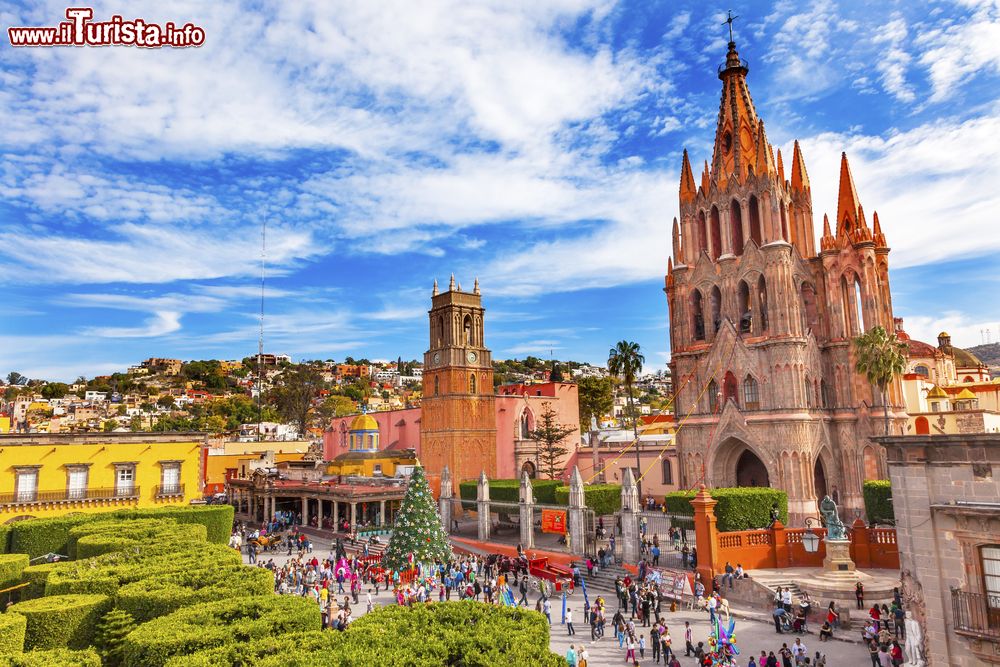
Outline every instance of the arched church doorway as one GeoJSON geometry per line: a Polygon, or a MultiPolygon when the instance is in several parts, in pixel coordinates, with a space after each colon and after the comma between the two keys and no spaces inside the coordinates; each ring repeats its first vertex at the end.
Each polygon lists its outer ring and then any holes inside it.
{"type": "Polygon", "coordinates": [[[820,499],[824,498],[828,493],[827,480],[825,470],[821,459],[817,458],[814,468],[814,486],[817,498],[820,499]]]}
{"type": "Polygon", "coordinates": [[[770,486],[768,473],[765,465],[753,451],[747,449],[740,456],[736,465],[736,485],[743,487],[766,487],[770,486]]]}
{"type": "Polygon", "coordinates": [[[534,463],[530,461],[527,461],[523,464],[521,469],[522,473],[526,472],[530,478],[536,478],[536,469],[534,463]]]}

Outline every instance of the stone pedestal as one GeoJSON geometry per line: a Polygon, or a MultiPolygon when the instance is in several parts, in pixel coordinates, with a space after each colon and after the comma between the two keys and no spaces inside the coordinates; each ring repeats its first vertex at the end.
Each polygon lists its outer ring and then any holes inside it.
{"type": "Polygon", "coordinates": [[[570,479],[567,544],[568,550],[574,553],[584,555],[586,540],[585,514],[586,510],[584,484],[578,467],[574,466],[570,479]]]}
{"type": "Polygon", "coordinates": [[[824,569],[824,575],[828,577],[837,576],[842,576],[846,578],[855,578],[855,564],[850,555],[851,542],[848,540],[825,540],[826,552],[826,556],[823,561],[824,569]]]}
{"type": "Polygon", "coordinates": [[[478,540],[487,542],[490,538],[490,506],[489,483],[484,470],[480,476],[477,489],[477,507],[478,529],[478,540]]]}
{"type": "MultiPolygon", "coordinates": [[[[443,529],[446,534],[450,534],[451,530],[452,504],[452,482],[448,466],[444,466],[441,476],[441,483],[439,499],[439,513],[443,529]]],[[[385,518],[383,515],[383,522],[385,518]]]]}
{"type": "Polygon", "coordinates": [[[639,542],[638,514],[640,510],[638,493],[634,477],[631,468],[626,468],[624,474],[621,494],[622,506],[619,516],[621,521],[621,541],[623,562],[631,564],[638,563],[641,552],[639,542]]]}
{"type": "Polygon", "coordinates": [[[534,534],[533,527],[534,503],[533,488],[527,472],[523,472],[522,475],[519,493],[519,511],[520,543],[525,550],[534,548],[534,534]]]}

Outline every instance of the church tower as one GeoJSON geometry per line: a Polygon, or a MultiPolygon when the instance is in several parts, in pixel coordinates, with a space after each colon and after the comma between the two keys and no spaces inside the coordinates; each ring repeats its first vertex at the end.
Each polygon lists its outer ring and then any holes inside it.
{"type": "Polygon", "coordinates": [[[421,463],[430,475],[440,475],[445,465],[449,467],[456,497],[459,482],[478,478],[483,470],[489,478],[496,478],[496,421],[491,352],[484,345],[484,312],[478,279],[472,292],[463,292],[452,275],[448,290],[440,293],[435,280],[429,317],[430,347],[424,355],[423,392],[421,407],[421,463]]]}
{"type": "MultiPolygon", "coordinates": [[[[797,518],[816,514],[818,500],[828,493],[852,510],[863,508],[861,493],[866,459],[875,456],[881,475],[886,471],[881,448],[867,439],[880,433],[880,397],[855,370],[851,338],[879,324],[893,331],[886,240],[874,215],[874,231],[868,227],[844,156],[835,236],[826,222],[819,255],[816,251],[811,188],[802,150],[795,141],[787,180],[781,151],[774,152],[747,86],[748,65],[730,40],[725,63],[719,69],[722,90],[711,163],[705,162],[699,181],[695,180],[688,152],[683,153],[679,192],[679,219],[673,220],[673,250],[666,274],[674,384],[679,392],[674,404],[680,416],[691,414],[676,436],[683,484],[689,487],[703,480],[709,486],[774,486],[788,492],[790,513],[797,518]]],[[[890,394],[890,415],[898,426],[902,413],[901,394],[896,386],[890,394]]]]}

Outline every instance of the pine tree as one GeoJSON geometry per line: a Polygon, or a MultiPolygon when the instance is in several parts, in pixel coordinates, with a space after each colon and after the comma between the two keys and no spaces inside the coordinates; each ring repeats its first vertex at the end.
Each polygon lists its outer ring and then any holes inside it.
{"type": "Polygon", "coordinates": [[[448,538],[442,526],[439,513],[422,467],[417,466],[414,470],[394,524],[392,536],[383,557],[383,566],[389,569],[401,571],[411,568],[409,557],[412,553],[414,566],[418,563],[432,563],[435,559],[446,560],[450,556],[451,548],[448,538]]]}
{"type": "Polygon", "coordinates": [[[550,403],[546,402],[542,405],[543,411],[536,425],[536,429],[530,432],[529,437],[536,445],[540,471],[546,472],[550,479],[555,479],[559,468],[568,451],[566,447],[562,447],[563,440],[577,429],[573,426],[565,425],[557,421],[558,416],[550,403]]]}
{"type": "Polygon", "coordinates": [[[97,625],[95,638],[94,642],[102,658],[103,664],[112,667],[122,664],[123,658],[124,638],[137,626],[132,615],[125,611],[118,609],[114,609],[105,614],[97,625]]]}

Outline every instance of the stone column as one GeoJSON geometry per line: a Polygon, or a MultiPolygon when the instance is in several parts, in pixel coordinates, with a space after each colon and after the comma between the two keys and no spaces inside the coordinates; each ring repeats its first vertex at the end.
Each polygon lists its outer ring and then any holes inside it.
{"type": "Polygon", "coordinates": [[[519,497],[520,542],[524,549],[534,548],[533,529],[534,504],[533,489],[530,478],[527,471],[523,471],[520,484],[519,497]]]}
{"type": "Polygon", "coordinates": [[[568,547],[572,552],[581,554],[585,551],[586,529],[585,515],[586,511],[584,484],[578,467],[574,466],[570,479],[569,491],[568,532],[568,547]]]}
{"type": "Polygon", "coordinates": [[[446,534],[450,532],[452,509],[452,483],[450,471],[447,465],[442,469],[439,501],[438,499],[440,520],[446,534]]]}
{"type": "Polygon", "coordinates": [[[490,507],[489,482],[483,470],[478,481],[477,494],[478,535],[479,541],[488,541],[490,537],[490,507]]]}
{"type": "Polygon", "coordinates": [[[321,498],[317,498],[317,527],[322,530],[324,518],[324,500],[321,498]]]}
{"type": "Polygon", "coordinates": [[[379,527],[385,527],[388,523],[385,513],[386,507],[385,500],[380,500],[379,519],[379,527]]]}
{"type": "Polygon", "coordinates": [[[333,502],[333,519],[334,531],[339,531],[339,503],[336,499],[333,502]]]}
{"type": "Polygon", "coordinates": [[[349,519],[350,523],[350,532],[354,533],[355,529],[356,519],[356,502],[350,502],[350,515],[349,519]]]}
{"type": "Polygon", "coordinates": [[[715,565],[718,549],[718,534],[714,512],[714,508],[717,503],[710,495],[703,484],[691,503],[694,509],[694,520],[696,536],[697,562],[696,570],[700,575],[702,583],[706,586],[706,590],[710,590],[715,572],[715,565]]]}
{"type": "Polygon", "coordinates": [[[621,494],[622,506],[620,515],[622,527],[621,539],[623,559],[623,563],[638,563],[641,552],[639,542],[638,514],[639,510],[639,498],[634,476],[631,467],[625,467],[621,494]]]}
{"type": "Polygon", "coordinates": [[[302,507],[301,512],[301,526],[308,526],[308,498],[303,495],[301,503],[302,507]]]}

